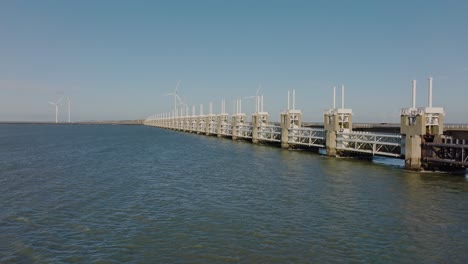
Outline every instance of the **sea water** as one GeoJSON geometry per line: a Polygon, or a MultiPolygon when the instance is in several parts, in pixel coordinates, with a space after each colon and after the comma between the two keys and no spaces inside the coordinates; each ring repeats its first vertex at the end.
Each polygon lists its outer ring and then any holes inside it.
{"type": "Polygon", "coordinates": [[[0,125],[0,263],[272,263],[468,263],[468,182],[466,178],[434,173],[429,174],[405,171],[399,166],[358,160],[330,158],[304,151],[287,151],[279,148],[142,126],[80,125],[0,125]]]}

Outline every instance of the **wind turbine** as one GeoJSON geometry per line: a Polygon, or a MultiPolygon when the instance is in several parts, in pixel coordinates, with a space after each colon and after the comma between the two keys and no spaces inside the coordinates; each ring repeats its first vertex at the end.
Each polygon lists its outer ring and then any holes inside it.
{"type": "Polygon", "coordinates": [[[259,84],[259,86],[256,91],[256,95],[254,96],[248,96],[243,98],[243,100],[250,99],[255,99],[255,112],[259,112],[261,111],[260,106],[260,102],[261,100],[259,96],[259,92],[261,88],[261,84],[259,84]]]}
{"type": "Polygon", "coordinates": [[[67,95],[68,109],[68,123],[71,123],[70,114],[71,116],[71,101],[69,97],[67,95]]]}
{"type": "Polygon", "coordinates": [[[180,79],[177,83],[176,87],[173,93],[169,93],[165,95],[168,96],[174,96],[174,113],[177,113],[177,105],[178,107],[177,101],[179,101],[179,104],[184,105],[186,105],[181,99],[178,94],[178,89],[180,85],[180,79]]]}
{"type": "Polygon", "coordinates": [[[60,104],[59,105],[60,101],[64,98],[62,96],[58,101],[54,103],[55,102],[49,102],[49,104],[54,105],[55,105],[56,113],[55,123],[58,123],[58,114],[59,108],[58,108],[60,104]]]}

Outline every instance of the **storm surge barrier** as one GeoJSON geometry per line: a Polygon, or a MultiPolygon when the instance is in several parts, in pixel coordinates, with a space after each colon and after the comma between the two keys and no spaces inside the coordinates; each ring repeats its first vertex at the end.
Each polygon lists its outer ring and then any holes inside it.
{"type": "Polygon", "coordinates": [[[289,90],[287,109],[281,112],[279,124],[269,122],[269,113],[264,111],[263,96],[255,96],[255,112],[251,114],[250,119],[242,110],[242,100],[237,100],[234,113],[228,114],[225,110],[225,101],[221,101],[221,113],[213,114],[211,102],[208,114],[204,115],[202,104],[197,116],[194,106],[190,115],[187,106],[178,109],[176,101],[174,111],[155,115],[147,118],[144,122],[145,125],[186,132],[228,138],[235,140],[249,141],[255,144],[267,144],[278,145],[286,149],[310,149],[333,157],[348,156],[365,156],[371,158],[375,156],[381,156],[405,159],[405,169],[416,170],[436,169],[441,170],[465,169],[468,165],[468,147],[465,140],[459,140],[444,135],[444,108],[432,106],[432,78],[429,78],[429,98],[427,107],[416,107],[416,81],[412,82],[413,105],[409,108],[402,108],[400,114],[400,133],[387,133],[359,131],[353,131],[353,111],[344,107],[344,85],[341,90],[341,107],[336,107],[336,87],[333,88],[333,107],[324,111],[324,118],[323,127],[306,127],[302,121],[302,111],[295,108],[295,91],[292,92],[292,104],[289,90]]]}

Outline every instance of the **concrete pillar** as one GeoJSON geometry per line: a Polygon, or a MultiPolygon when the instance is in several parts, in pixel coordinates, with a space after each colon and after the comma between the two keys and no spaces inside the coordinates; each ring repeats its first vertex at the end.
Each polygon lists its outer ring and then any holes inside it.
{"type": "Polygon", "coordinates": [[[217,122],[218,124],[216,132],[217,136],[218,137],[222,137],[221,133],[221,129],[223,120],[223,116],[222,118],[223,115],[218,115],[217,118],[217,122]]]}
{"type": "Polygon", "coordinates": [[[286,112],[282,112],[280,115],[281,136],[281,148],[286,149],[290,148],[289,147],[288,138],[289,140],[289,135],[288,131],[290,122],[290,117],[288,113],[286,112]]]}
{"type": "Polygon", "coordinates": [[[289,140],[289,129],[296,128],[300,128],[302,125],[302,114],[300,110],[289,110],[282,112],[280,115],[281,137],[281,148],[287,149],[290,147],[289,140]]]}
{"type": "Polygon", "coordinates": [[[259,113],[254,113],[252,116],[252,143],[257,144],[259,143],[259,133],[261,132],[262,126],[267,125],[269,121],[269,116],[267,112],[257,112],[259,113]]]}
{"type": "Polygon", "coordinates": [[[197,121],[196,117],[194,116],[193,115],[190,119],[191,124],[190,127],[190,132],[192,133],[196,133],[197,121]]]}
{"type": "Polygon", "coordinates": [[[226,114],[221,114],[217,116],[217,128],[216,132],[218,137],[222,137],[223,136],[222,131],[223,133],[223,126],[227,125],[228,123],[228,115],[226,114]]]}
{"type": "Polygon", "coordinates": [[[336,135],[338,130],[339,132],[339,126],[338,115],[334,112],[330,112],[329,110],[324,116],[324,129],[326,133],[326,155],[335,157],[337,155],[336,148],[336,135]]]}
{"type": "Polygon", "coordinates": [[[329,156],[335,157],[338,155],[337,148],[337,138],[338,132],[352,132],[352,109],[343,109],[330,109],[324,113],[324,129],[326,133],[326,155],[329,156]]]}
{"type": "Polygon", "coordinates": [[[260,125],[259,122],[258,114],[257,113],[253,113],[255,114],[252,114],[252,143],[254,144],[258,144],[258,126],[260,125]]]}
{"type": "Polygon", "coordinates": [[[204,133],[207,135],[210,135],[210,116],[206,116],[205,119],[205,129],[204,133]]]}
{"type": "MultiPolygon", "coordinates": [[[[215,134],[215,132],[213,132],[213,127],[216,126],[216,115],[211,114],[207,116],[206,115],[205,122],[205,134],[208,135],[215,134]]],[[[215,129],[214,131],[216,131],[215,129]]]]}
{"type": "Polygon", "coordinates": [[[232,140],[236,140],[238,139],[237,124],[238,117],[237,115],[233,115],[232,118],[232,140]]]}
{"type": "Polygon", "coordinates": [[[199,134],[200,134],[202,129],[202,125],[204,122],[204,118],[206,117],[202,116],[197,116],[197,126],[196,133],[199,134]]]}
{"type": "Polygon", "coordinates": [[[443,119],[444,112],[442,108],[422,107],[420,108],[406,108],[401,110],[400,127],[400,132],[404,139],[404,144],[403,144],[405,160],[405,169],[412,170],[423,170],[423,164],[422,160],[423,158],[421,145],[424,143],[424,136],[433,136],[436,141],[443,133],[443,119]]]}
{"type": "Polygon", "coordinates": [[[405,169],[412,170],[422,170],[422,149],[421,151],[422,136],[426,133],[425,128],[426,126],[425,121],[426,119],[424,111],[416,109],[409,109],[409,111],[405,113],[402,111],[400,122],[400,132],[404,138],[404,147],[405,165],[405,169]]]}
{"type": "Polygon", "coordinates": [[[211,126],[210,134],[215,135],[217,135],[217,129],[219,125],[218,123],[218,119],[216,115],[213,114],[210,119],[212,123],[212,128],[211,126]]]}

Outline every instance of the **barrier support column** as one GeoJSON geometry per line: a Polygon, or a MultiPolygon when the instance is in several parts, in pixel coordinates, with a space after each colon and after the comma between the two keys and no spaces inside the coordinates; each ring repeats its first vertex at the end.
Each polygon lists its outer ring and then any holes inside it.
{"type": "Polygon", "coordinates": [[[236,140],[238,139],[237,122],[238,117],[237,115],[233,115],[232,118],[232,140],[236,140]]]}
{"type": "Polygon", "coordinates": [[[289,139],[289,130],[295,128],[300,128],[302,125],[302,114],[300,110],[289,110],[285,111],[280,114],[281,130],[281,148],[286,149],[290,148],[289,139]]]}
{"type": "Polygon", "coordinates": [[[252,143],[257,144],[259,143],[259,138],[260,140],[259,134],[262,130],[262,126],[264,126],[268,124],[269,120],[269,114],[266,112],[257,112],[252,115],[252,143]]]}
{"type": "Polygon", "coordinates": [[[205,117],[205,132],[204,130],[205,135],[210,135],[211,119],[211,114],[205,117]]]}
{"type": "Polygon", "coordinates": [[[340,108],[338,109],[330,109],[325,111],[324,116],[324,129],[326,133],[326,155],[335,157],[338,156],[337,147],[338,147],[337,142],[337,137],[339,132],[352,132],[352,109],[346,109],[340,108]]]}
{"type": "Polygon", "coordinates": [[[427,140],[437,140],[443,133],[443,122],[444,110],[440,107],[421,107],[419,108],[405,108],[401,110],[400,127],[400,133],[402,134],[404,141],[402,145],[402,153],[404,150],[405,164],[405,169],[420,171],[428,164],[423,164],[423,154],[421,145],[427,140]]]}
{"type": "Polygon", "coordinates": [[[225,132],[224,130],[223,132],[223,128],[227,123],[228,115],[223,113],[223,114],[218,115],[217,120],[217,137],[222,137],[225,132]]]}

